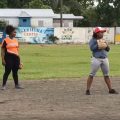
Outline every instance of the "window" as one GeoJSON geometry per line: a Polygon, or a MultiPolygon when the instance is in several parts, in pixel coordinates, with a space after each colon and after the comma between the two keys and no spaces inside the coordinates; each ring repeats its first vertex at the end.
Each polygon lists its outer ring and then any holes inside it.
{"type": "Polygon", "coordinates": [[[43,21],[38,21],[38,26],[43,27],[43,21]]]}
{"type": "Polygon", "coordinates": [[[27,22],[27,20],[25,19],[23,19],[23,22],[27,22]]]}

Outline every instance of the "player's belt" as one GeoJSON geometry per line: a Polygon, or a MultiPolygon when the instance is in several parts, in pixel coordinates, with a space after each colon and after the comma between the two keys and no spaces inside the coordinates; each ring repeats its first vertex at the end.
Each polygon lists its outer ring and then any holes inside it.
{"type": "Polygon", "coordinates": [[[103,59],[107,58],[105,57],[101,56],[97,58],[103,59]]]}
{"type": "Polygon", "coordinates": [[[101,56],[97,57],[93,56],[93,57],[101,59],[105,59],[107,57],[101,56]]]}

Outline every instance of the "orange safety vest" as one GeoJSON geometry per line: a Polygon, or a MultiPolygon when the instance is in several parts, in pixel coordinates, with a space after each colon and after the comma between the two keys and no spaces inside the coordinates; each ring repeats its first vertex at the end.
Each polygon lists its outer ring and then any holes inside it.
{"type": "Polygon", "coordinates": [[[6,43],[6,48],[8,53],[10,53],[14,54],[18,56],[18,46],[19,48],[18,42],[15,38],[11,40],[9,37],[6,37],[3,42],[5,41],[6,43]]]}

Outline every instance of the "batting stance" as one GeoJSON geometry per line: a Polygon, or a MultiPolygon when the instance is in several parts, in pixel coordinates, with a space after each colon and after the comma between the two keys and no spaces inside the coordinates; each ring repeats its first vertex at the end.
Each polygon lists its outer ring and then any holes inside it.
{"type": "Polygon", "coordinates": [[[16,90],[17,89],[21,89],[23,88],[19,85],[18,80],[18,69],[21,69],[22,68],[22,64],[20,63],[20,59],[18,51],[18,46],[19,48],[18,42],[15,37],[16,36],[16,32],[14,27],[10,25],[9,24],[6,28],[6,34],[10,35],[4,39],[2,43],[1,49],[1,53],[2,61],[3,66],[5,66],[5,74],[4,72],[3,79],[2,90],[5,90],[6,88],[6,83],[9,75],[12,70],[12,74],[14,81],[16,90]]]}
{"type": "Polygon", "coordinates": [[[104,76],[104,79],[106,83],[109,90],[109,93],[112,94],[118,94],[118,92],[114,89],[112,89],[110,77],[109,79],[109,61],[107,57],[107,53],[109,52],[110,48],[106,42],[103,38],[104,31],[105,33],[106,31],[106,30],[100,27],[96,27],[93,32],[93,36],[89,43],[90,49],[92,52],[92,56],[94,56],[90,59],[92,59],[91,62],[91,71],[89,76],[87,80],[87,86],[86,95],[90,95],[90,89],[93,79],[93,78],[96,74],[96,73],[100,67],[102,71],[104,76]]]}

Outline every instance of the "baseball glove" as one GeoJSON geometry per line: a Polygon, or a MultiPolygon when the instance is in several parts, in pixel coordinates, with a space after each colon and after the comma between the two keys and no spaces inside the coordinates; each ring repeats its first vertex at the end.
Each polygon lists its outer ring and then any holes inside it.
{"type": "Polygon", "coordinates": [[[97,39],[98,49],[106,49],[107,45],[106,41],[103,39],[99,39],[98,41],[97,39]]]}

